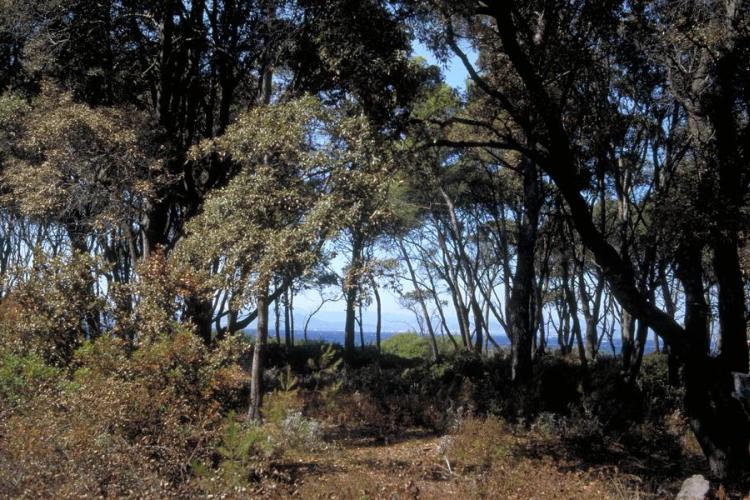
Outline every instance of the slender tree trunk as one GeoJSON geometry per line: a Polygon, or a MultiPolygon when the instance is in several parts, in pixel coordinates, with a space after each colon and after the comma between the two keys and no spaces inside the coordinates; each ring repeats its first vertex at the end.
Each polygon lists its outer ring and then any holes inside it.
{"type": "Polygon", "coordinates": [[[381,336],[382,314],[382,308],[381,299],[376,281],[373,279],[371,279],[371,285],[376,305],[376,329],[375,333],[376,343],[376,348],[379,353],[381,350],[381,336]]]}
{"type": "MultiPolygon", "coordinates": [[[[676,306],[672,297],[666,273],[666,263],[662,262],[658,268],[658,274],[659,284],[661,291],[667,314],[674,318],[676,314],[676,306]]],[[[667,352],[668,375],[668,382],[670,386],[675,387],[680,385],[679,369],[680,363],[674,351],[666,342],[663,349],[667,352]]]]}
{"type": "Polygon", "coordinates": [[[432,351],[432,356],[435,361],[439,359],[439,352],[431,319],[420,287],[418,281],[413,265],[406,249],[402,241],[398,240],[398,245],[405,262],[417,296],[417,300],[421,310],[430,339],[430,343],[432,351]]]}
{"type": "Polygon", "coordinates": [[[483,317],[482,310],[476,298],[476,285],[475,272],[466,252],[463,237],[453,201],[443,188],[439,187],[440,193],[446,203],[448,210],[451,231],[458,251],[458,255],[461,268],[466,279],[466,284],[468,289],[469,305],[473,314],[476,335],[473,349],[481,353],[483,340],[483,317]]]}
{"type": "Polygon", "coordinates": [[[365,343],[363,325],[362,304],[363,303],[359,302],[358,307],[358,322],[359,330],[360,344],[361,350],[365,351],[365,343]]]}
{"type": "Polygon", "coordinates": [[[276,343],[280,345],[281,344],[280,335],[280,308],[279,306],[280,300],[278,297],[274,302],[274,317],[275,315],[274,326],[276,343]]]}
{"type": "Polygon", "coordinates": [[[290,331],[291,345],[294,346],[295,342],[295,334],[294,311],[294,289],[292,285],[289,288],[290,293],[289,298],[289,317],[290,331]]]}
{"type": "Polygon", "coordinates": [[[352,230],[352,247],[350,267],[344,280],[344,292],[346,304],[345,333],[345,355],[350,358],[355,354],[356,303],[358,292],[359,274],[361,270],[361,265],[363,246],[363,237],[358,231],[352,230]]]}
{"type": "Polygon", "coordinates": [[[289,296],[289,289],[287,288],[284,293],[283,297],[284,315],[284,332],[285,345],[288,349],[291,347],[290,326],[290,319],[289,296]]]}
{"type": "Polygon", "coordinates": [[[251,371],[251,379],[250,402],[248,413],[248,418],[253,421],[260,422],[262,418],[261,413],[263,394],[263,375],[265,356],[265,348],[267,343],[268,331],[268,283],[259,285],[256,302],[257,312],[256,336],[254,346],[251,371]]]}
{"type": "Polygon", "coordinates": [[[562,267],[563,290],[568,304],[568,312],[572,326],[573,339],[570,339],[576,341],[578,348],[578,353],[581,363],[585,365],[587,362],[585,346],[583,341],[582,332],[578,315],[578,305],[575,294],[572,288],[573,284],[570,278],[568,255],[563,258],[562,267]]]}
{"type": "Polygon", "coordinates": [[[648,331],[648,326],[645,321],[639,320],[636,331],[636,345],[635,358],[630,369],[628,380],[631,384],[635,382],[642,363],[648,331]]]}

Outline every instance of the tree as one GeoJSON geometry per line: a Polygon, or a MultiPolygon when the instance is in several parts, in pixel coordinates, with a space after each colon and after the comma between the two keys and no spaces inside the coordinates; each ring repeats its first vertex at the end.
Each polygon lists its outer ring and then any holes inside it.
{"type": "Polygon", "coordinates": [[[262,392],[263,352],[268,332],[268,307],[271,300],[269,288],[275,274],[291,279],[308,274],[319,261],[324,243],[361,216],[364,195],[377,191],[378,175],[383,166],[376,155],[367,120],[361,115],[345,116],[338,110],[327,108],[316,98],[306,98],[254,109],[242,116],[219,138],[203,143],[192,153],[197,156],[219,155],[237,164],[241,170],[234,179],[208,199],[202,212],[188,226],[188,236],[180,246],[178,255],[206,271],[214,270],[215,287],[230,294],[230,308],[237,312],[254,302],[257,311],[256,338],[253,362],[250,415],[259,420],[262,392]]]}
{"type": "MultiPolygon", "coordinates": [[[[594,256],[612,292],[624,310],[652,328],[684,362],[686,377],[686,408],[713,474],[719,477],[737,475],[749,461],[750,424],[730,395],[731,371],[748,371],[745,319],[737,304],[744,293],[740,291],[736,255],[739,235],[729,222],[737,219],[737,192],[746,190],[745,168],[737,141],[748,129],[741,117],[747,103],[739,98],[745,68],[732,62],[746,51],[745,8],[733,1],[723,6],[682,4],[677,10],[695,22],[710,42],[703,57],[703,72],[697,73],[714,106],[700,123],[716,131],[716,166],[705,171],[716,181],[716,190],[700,192],[730,207],[728,213],[708,215],[724,237],[711,245],[715,256],[724,256],[721,263],[714,261],[714,272],[721,274],[722,348],[717,358],[710,357],[705,341],[705,324],[698,301],[688,308],[684,327],[654,304],[647,290],[640,289],[632,261],[614,247],[596,225],[591,208],[584,197],[596,164],[595,146],[615,132],[622,111],[611,105],[611,97],[626,92],[609,78],[612,68],[628,72],[638,93],[664,87],[662,78],[670,68],[648,56],[644,47],[632,42],[631,19],[640,17],[644,26],[655,27],[671,9],[664,3],[654,2],[651,9],[632,9],[622,2],[579,2],[572,5],[561,2],[525,2],[515,5],[502,2],[463,2],[455,6],[439,3],[436,12],[444,29],[438,35],[465,63],[474,84],[506,114],[513,126],[504,128],[482,121],[475,126],[492,130],[496,137],[484,143],[454,144],[461,147],[484,146],[519,151],[544,170],[560,191],[582,243],[594,256]],[[456,22],[480,47],[481,70],[474,68],[456,41],[456,22]],[[645,59],[660,66],[650,75],[648,66],[635,70],[645,59]]],[[[694,279],[697,262],[683,264],[685,283],[694,279]]],[[[669,25],[680,36],[680,23],[674,22],[669,25]]],[[[672,92],[671,97],[678,100],[680,95],[672,92]]],[[[675,168],[685,167],[682,161],[675,168]]]]}

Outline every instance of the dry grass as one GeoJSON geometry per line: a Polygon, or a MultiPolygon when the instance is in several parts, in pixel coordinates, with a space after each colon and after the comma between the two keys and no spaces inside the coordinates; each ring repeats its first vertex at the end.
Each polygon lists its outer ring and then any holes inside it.
{"type": "Polygon", "coordinates": [[[640,492],[639,478],[625,473],[612,466],[593,466],[571,456],[536,456],[533,450],[539,446],[556,446],[554,438],[530,431],[523,431],[495,418],[466,418],[452,433],[441,436],[416,429],[407,430],[397,435],[386,436],[350,431],[330,433],[330,445],[323,453],[290,453],[279,466],[289,481],[264,481],[253,493],[258,496],[338,499],[391,498],[420,498],[587,499],[654,498],[662,495],[640,492]]]}

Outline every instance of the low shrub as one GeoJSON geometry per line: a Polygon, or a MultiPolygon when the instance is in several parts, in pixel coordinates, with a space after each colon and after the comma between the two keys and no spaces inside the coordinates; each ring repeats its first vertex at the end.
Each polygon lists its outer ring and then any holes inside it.
{"type": "Polygon", "coordinates": [[[272,460],[278,456],[279,448],[265,428],[259,425],[238,419],[234,412],[230,412],[222,424],[214,458],[216,465],[199,461],[193,462],[192,469],[196,477],[194,481],[200,491],[209,496],[228,497],[239,497],[246,496],[248,491],[257,480],[267,474],[272,460]]]}
{"type": "Polygon", "coordinates": [[[12,408],[0,422],[0,489],[1,496],[77,497],[86,496],[153,496],[176,495],[189,489],[192,476],[190,464],[196,461],[213,464],[213,455],[221,442],[224,423],[222,412],[241,400],[248,379],[238,361],[243,352],[230,339],[211,352],[188,330],[183,329],[173,334],[157,337],[133,351],[124,340],[108,336],[86,343],[73,354],[75,370],[69,374],[26,360],[3,365],[2,371],[9,373],[33,374],[37,379],[25,379],[22,386],[7,377],[13,395],[26,394],[19,387],[46,387],[38,382],[57,375],[57,382],[25,399],[22,407],[12,408]]]}
{"type": "MultiPolygon", "coordinates": [[[[392,355],[408,359],[422,359],[427,360],[433,357],[431,342],[429,337],[412,332],[396,333],[385,340],[381,343],[381,349],[383,353],[392,355]]],[[[448,339],[441,337],[436,338],[438,351],[441,355],[445,355],[454,352],[453,346],[448,339]]]]}
{"type": "Polygon", "coordinates": [[[30,354],[23,356],[8,353],[0,356],[0,408],[15,408],[22,405],[46,389],[56,384],[59,378],[61,370],[45,363],[41,357],[35,354],[30,354]]]}

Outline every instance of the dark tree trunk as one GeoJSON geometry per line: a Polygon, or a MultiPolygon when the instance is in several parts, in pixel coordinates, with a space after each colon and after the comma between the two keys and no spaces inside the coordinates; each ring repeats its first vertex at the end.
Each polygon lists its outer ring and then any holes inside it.
{"type": "Polygon", "coordinates": [[[581,363],[585,365],[587,363],[586,352],[582,334],[582,331],[578,314],[578,306],[569,269],[569,256],[566,255],[563,259],[562,264],[562,275],[563,289],[568,307],[568,314],[572,328],[571,344],[574,339],[578,348],[578,355],[581,363]]]}
{"type": "Polygon", "coordinates": [[[268,286],[261,284],[258,291],[257,300],[257,318],[256,335],[253,353],[251,372],[251,379],[250,402],[248,413],[248,418],[253,421],[260,422],[262,418],[261,413],[263,394],[263,377],[265,350],[268,334],[268,286]]]}
{"type": "Polygon", "coordinates": [[[295,332],[294,309],[294,289],[292,285],[289,288],[290,293],[289,298],[289,315],[290,333],[291,345],[294,346],[295,342],[295,332]]]}
{"type": "Polygon", "coordinates": [[[621,309],[620,322],[621,344],[621,353],[623,370],[627,370],[631,366],[631,362],[634,351],[635,325],[635,319],[624,307],[621,309]]]}
{"type": "Polygon", "coordinates": [[[274,302],[274,317],[275,315],[274,323],[274,327],[276,343],[280,345],[281,344],[280,333],[280,300],[278,297],[274,302]]]}
{"type": "Polygon", "coordinates": [[[196,325],[197,333],[206,345],[210,345],[212,341],[212,304],[211,300],[196,296],[191,296],[186,299],[186,316],[196,325]]]}
{"type": "Polygon", "coordinates": [[[376,329],[375,333],[376,343],[376,348],[379,353],[381,350],[381,335],[382,315],[382,311],[381,298],[379,293],[377,284],[374,279],[371,279],[371,284],[376,305],[376,329]]]}
{"type": "Polygon", "coordinates": [[[363,325],[362,305],[361,301],[358,305],[358,322],[360,342],[360,346],[363,351],[365,350],[365,343],[363,325]]]}
{"type": "Polygon", "coordinates": [[[642,364],[648,332],[648,324],[639,319],[636,331],[636,343],[635,358],[632,363],[628,377],[628,380],[631,384],[635,382],[639,371],[642,364]]]}
{"type": "Polygon", "coordinates": [[[516,259],[516,266],[510,300],[508,322],[511,333],[511,374],[513,382],[524,383],[531,379],[532,371],[532,345],[534,334],[532,330],[531,312],[532,295],[534,291],[534,270],[535,250],[540,200],[538,181],[537,166],[527,159],[523,159],[523,166],[524,213],[520,223],[516,259]]]}
{"type": "Polygon", "coordinates": [[[290,324],[290,317],[289,294],[289,288],[287,288],[284,293],[283,297],[284,315],[284,332],[285,345],[288,349],[291,347],[290,324]]]}
{"type": "Polygon", "coordinates": [[[346,356],[350,358],[354,355],[355,351],[356,304],[358,294],[359,282],[359,274],[361,270],[363,245],[363,236],[357,231],[352,231],[352,247],[350,267],[344,280],[344,292],[346,304],[345,331],[344,347],[346,356]]]}
{"type": "Polygon", "coordinates": [[[737,250],[738,246],[736,236],[725,236],[714,238],[713,246],[714,252],[714,267],[719,289],[719,305],[718,309],[719,323],[721,333],[719,351],[720,362],[729,370],[742,373],[748,373],[748,351],[747,322],[745,314],[745,295],[741,269],[737,250]]]}

